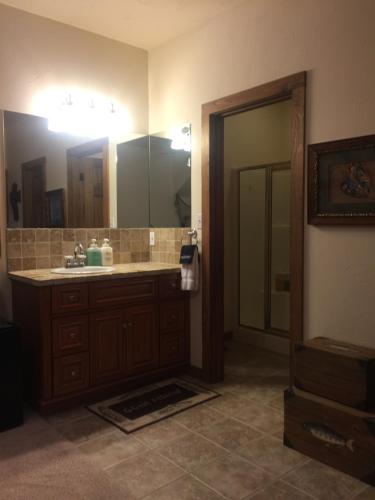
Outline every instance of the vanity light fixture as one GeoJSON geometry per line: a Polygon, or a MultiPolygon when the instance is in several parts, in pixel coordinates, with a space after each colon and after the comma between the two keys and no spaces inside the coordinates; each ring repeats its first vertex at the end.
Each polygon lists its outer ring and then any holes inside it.
{"type": "Polygon", "coordinates": [[[70,93],[56,106],[51,106],[48,115],[48,129],[51,131],[91,138],[108,137],[116,137],[130,131],[130,122],[129,117],[124,109],[107,100],[101,96],[91,97],[85,93],[77,91],[70,93]]]}

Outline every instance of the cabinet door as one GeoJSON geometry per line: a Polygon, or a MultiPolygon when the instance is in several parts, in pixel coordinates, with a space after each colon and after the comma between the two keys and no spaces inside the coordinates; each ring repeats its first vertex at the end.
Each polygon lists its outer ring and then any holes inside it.
{"type": "Polygon", "coordinates": [[[151,304],[149,305],[135,306],[126,309],[124,328],[126,340],[127,369],[129,374],[134,374],[153,369],[158,367],[159,355],[159,348],[157,324],[157,318],[156,307],[151,304]]]}
{"type": "Polygon", "coordinates": [[[90,320],[90,329],[91,341],[90,345],[91,359],[91,378],[93,384],[99,384],[114,380],[123,376],[125,372],[125,361],[123,351],[124,346],[123,331],[123,322],[124,314],[123,310],[112,311],[92,314],[90,320]]]}

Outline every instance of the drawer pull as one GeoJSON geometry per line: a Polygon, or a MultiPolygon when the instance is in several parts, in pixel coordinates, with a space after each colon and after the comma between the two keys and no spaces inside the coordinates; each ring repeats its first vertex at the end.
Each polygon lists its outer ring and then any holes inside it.
{"type": "Polygon", "coordinates": [[[69,295],[69,300],[70,302],[74,302],[76,300],[76,296],[74,295],[69,295]]]}
{"type": "Polygon", "coordinates": [[[76,332],[72,332],[70,333],[70,337],[72,340],[76,339],[77,335],[77,334],[76,332]]]}
{"type": "Polygon", "coordinates": [[[71,373],[72,378],[76,376],[76,371],[74,370],[72,370],[71,373]]]}

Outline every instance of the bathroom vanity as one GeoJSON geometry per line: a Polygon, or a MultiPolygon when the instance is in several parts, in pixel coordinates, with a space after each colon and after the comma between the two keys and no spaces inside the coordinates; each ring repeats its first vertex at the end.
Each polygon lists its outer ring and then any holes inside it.
{"type": "Polygon", "coordinates": [[[74,276],[59,276],[47,270],[34,270],[8,273],[12,281],[14,322],[22,328],[25,379],[28,399],[40,411],[46,413],[67,408],[75,404],[97,400],[136,386],[176,373],[189,364],[189,295],[180,289],[180,270],[178,265],[149,263],[115,265],[113,272],[104,275],[74,276]]]}

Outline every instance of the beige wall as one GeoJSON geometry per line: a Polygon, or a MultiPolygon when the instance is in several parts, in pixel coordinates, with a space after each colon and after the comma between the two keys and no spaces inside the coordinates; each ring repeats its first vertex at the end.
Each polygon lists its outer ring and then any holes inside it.
{"type": "MultiPolygon", "coordinates": [[[[218,17],[202,28],[151,51],[149,57],[150,107],[150,129],[161,130],[170,122],[191,122],[193,139],[192,178],[193,226],[197,215],[201,210],[201,104],[302,70],[308,70],[306,144],[328,140],[374,133],[375,98],[374,31],[375,4],[374,0],[251,0],[222,16],[218,17]]],[[[325,335],[375,346],[375,317],[372,311],[375,298],[374,228],[322,228],[306,226],[305,279],[305,336],[325,335]]],[[[192,361],[199,366],[201,362],[201,305],[199,299],[193,301],[192,333],[192,361]]]]}
{"type": "MultiPolygon", "coordinates": [[[[238,203],[239,184],[238,169],[246,167],[286,162],[290,160],[290,145],[291,105],[289,100],[224,118],[224,280],[225,330],[234,332],[238,329],[239,293],[239,242],[238,226],[239,222],[238,203]]],[[[248,256],[241,261],[241,318],[260,316],[262,328],[264,315],[264,261],[256,259],[263,259],[265,253],[263,233],[265,223],[259,212],[256,218],[251,217],[252,210],[265,209],[265,194],[259,185],[259,192],[249,194],[244,190],[242,200],[248,210],[242,209],[241,227],[242,254],[248,256]]],[[[264,173],[258,181],[262,185],[264,173]]],[[[254,322],[250,322],[253,326],[257,326],[254,322]]]]}
{"type": "MultiPolygon", "coordinates": [[[[101,37],[93,34],[11,8],[0,4],[0,109],[32,114],[40,114],[35,102],[49,89],[57,87],[69,88],[76,87],[103,94],[129,111],[133,131],[148,133],[148,56],[146,51],[101,37]]],[[[1,273],[0,308],[4,307],[4,302],[9,300],[9,292],[6,288],[7,281],[1,273]]],[[[2,206],[5,193],[3,179],[0,179],[0,202],[2,206]]],[[[4,210],[0,210],[0,217],[4,218],[4,210]]],[[[4,235],[4,227],[2,223],[0,232],[4,235]]],[[[3,260],[0,260],[0,273],[3,260]]]]}

